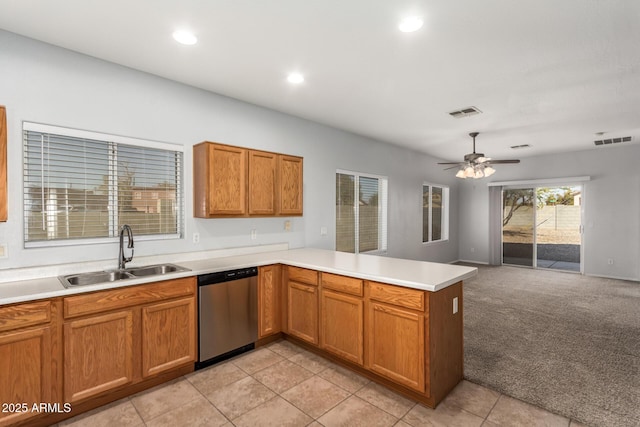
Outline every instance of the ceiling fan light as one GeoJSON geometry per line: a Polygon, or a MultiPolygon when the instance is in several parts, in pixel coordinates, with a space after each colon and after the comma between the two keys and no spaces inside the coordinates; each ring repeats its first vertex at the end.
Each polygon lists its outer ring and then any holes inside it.
{"type": "Polygon", "coordinates": [[[475,171],[473,178],[476,179],[483,178],[484,176],[484,172],[483,174],[482,168],[477,168],[475,171]]]}
{"type": "Polygon", "coordinates": [[[466,177],[464,169],[459,169],[456,174],[455,176],[458,178],[466,179],[466,177]]]}
{"type": "Polygon", "coordinates": [[[470,165],[468,165],[464,170],[465,177],[469,177],[470,178],[475,176],[475,172],[474,168],[470,165]]]}
{"type": "Polygon", "coordinates": [[[492,175],[496,172],[496,170],[490,166],[486,166],[484,170],[484,176],[487,177],[491,176],[492,175]]]}

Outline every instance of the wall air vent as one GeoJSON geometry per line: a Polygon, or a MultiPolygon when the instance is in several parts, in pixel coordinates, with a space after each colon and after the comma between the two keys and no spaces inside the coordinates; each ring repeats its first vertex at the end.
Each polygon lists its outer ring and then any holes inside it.
{"type": "Polygon", "coordinates": [[[632,141],[632,136],[627,136],[629,137],[609,138],[610,139],[595,140],[594,143],[597,146],[615,144],[623,142],[628,142],[632,141]]]}
{"type": "Polygon", "coordinates": [[[471,106],[472,107],[467,107],[462,109],[450,112],[448,114],[455,118],[461,118],[482,113],[478,108],[471,106]]]}
{"type": "Polygon", "coordinates": [[[515,145],[510,147],[510,148],[515,149],[520,149],[529,148],[532,146],[529,144],[522,144],[520,145],[515,145]]]}

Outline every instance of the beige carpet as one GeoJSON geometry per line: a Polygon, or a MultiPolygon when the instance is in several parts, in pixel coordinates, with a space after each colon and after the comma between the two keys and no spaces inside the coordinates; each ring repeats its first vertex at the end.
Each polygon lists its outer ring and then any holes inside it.
{"type": "Polygon", "coordinates": [[[589,277],[577,274],[503,266],[499,267],[479,266],[479,275],[465,282],[464,299],[465,379],[488,386],[498,391],[592,426],[640,426],[640,283],[627,281],[589,277]]]}

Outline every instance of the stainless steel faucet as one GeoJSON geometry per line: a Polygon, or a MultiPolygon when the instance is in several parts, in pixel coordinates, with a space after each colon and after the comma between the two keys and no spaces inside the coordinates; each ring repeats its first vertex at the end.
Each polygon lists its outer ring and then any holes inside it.
{"type": "Polygon", "coordinates": [[[122,271],[125,267],[125,264],[133,259],[134,247],[133,233],[131,227],[125,224],[121,228],[119,234],[119,256],[118,269],[122,271]],[[128,243],[127,247],[131,250],[131,257],[125,257],[124,252],[124,245],[123,247],[124,240],[124,236],[125,232],[127,233],[128,243]]]}

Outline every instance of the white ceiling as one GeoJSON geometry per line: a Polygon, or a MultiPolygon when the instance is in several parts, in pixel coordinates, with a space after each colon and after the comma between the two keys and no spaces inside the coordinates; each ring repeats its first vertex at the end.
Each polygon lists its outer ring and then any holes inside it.
{"type": "Polygon", "coordinates": [[[595,132],[606,132],[604,137],[633,136],[633,143],[640,143],[640,0],[538,0],[534,1],[478,0],[136,0],[0,0],[0,28],[19,34],[201,88],[455,161],[472,150],[468,132],[479,131],[478,150],[494,158],[517,158],[563,151],[594,149],[595,132]],[[411,14],[422,16],[426,24],[416,33],[402,33],[396,28],[400,19],[411,14]],[[179,46],[170,35],[177,28],[191,28],[200,40],[195,46],[179,46]],[[484,113],[461,119],[450,118],[447,112],[474,105],[484,113]],[[305,83],[295,87],[286,82],[286,75],[294,70],[305,74],[305,83]],[[531,149],[513,150],[509,146],[530,143],[531,149]]]}

